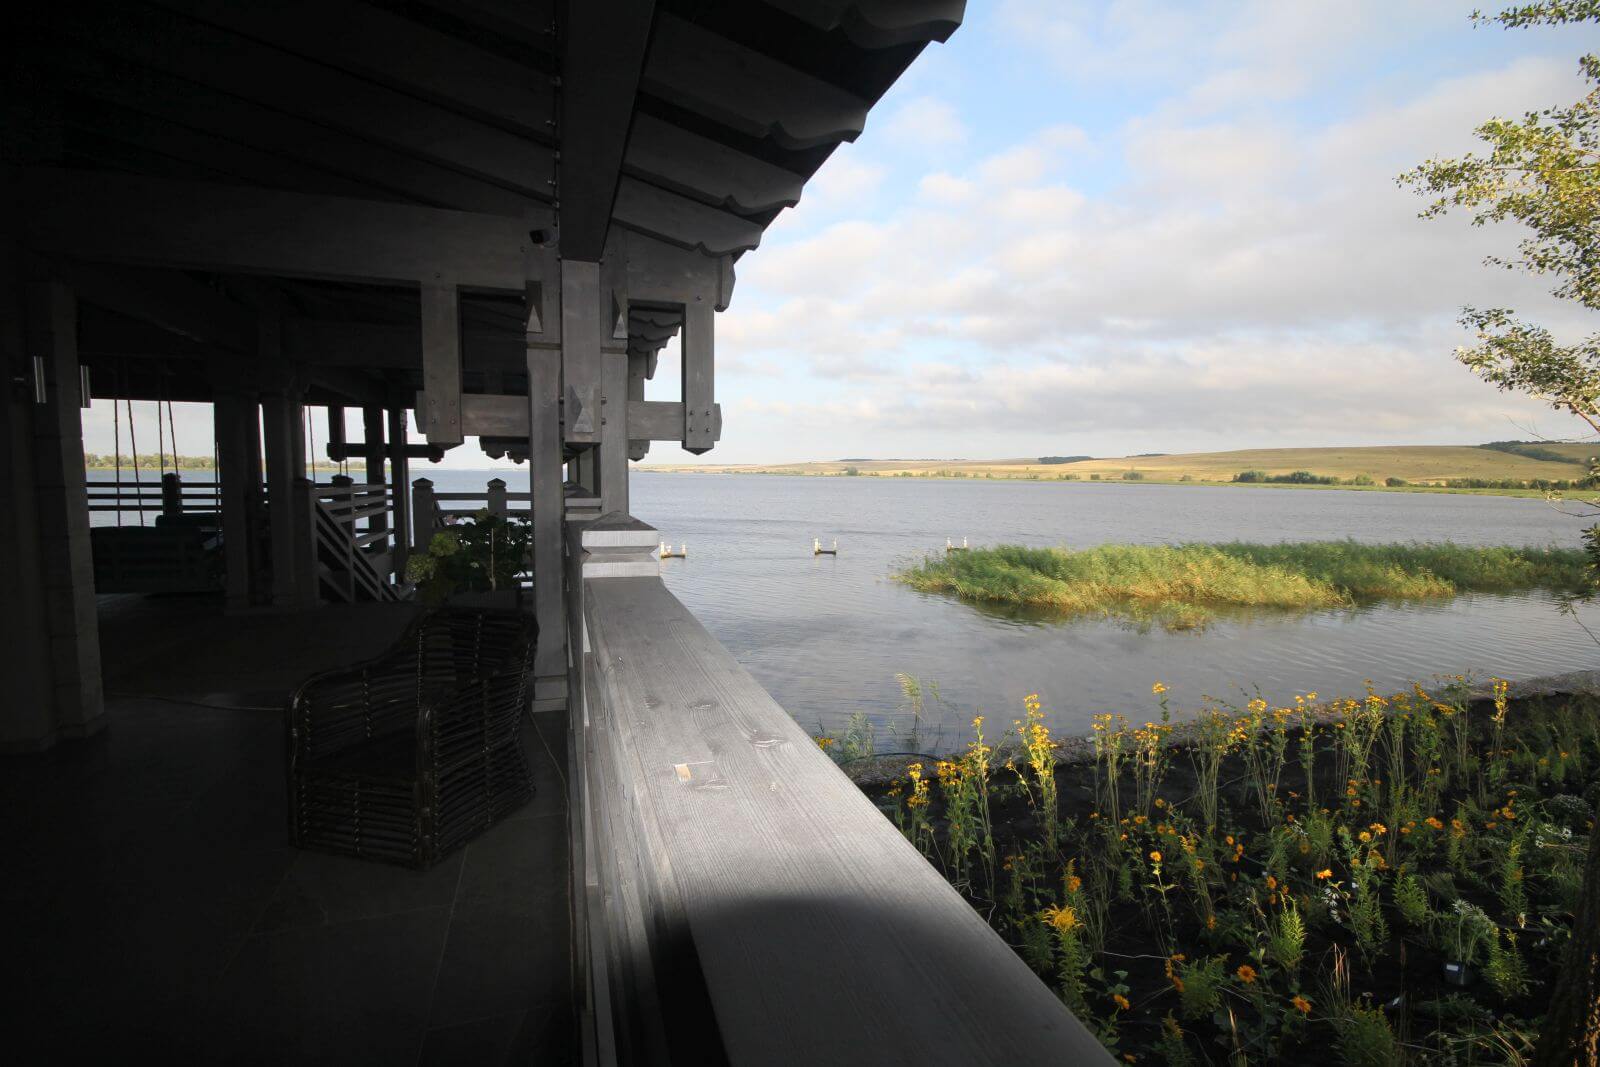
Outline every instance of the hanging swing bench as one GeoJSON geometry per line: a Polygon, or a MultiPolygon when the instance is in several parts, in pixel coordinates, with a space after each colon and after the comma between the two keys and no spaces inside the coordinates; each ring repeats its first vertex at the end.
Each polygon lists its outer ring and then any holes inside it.
{"type": "Polygon", "coordinates": [[[221,550],[220,517],[216,510],[184,510],[171,402],[157,400],[157,421],[161,483],[142,482],[131,400],[126,401],[134,478],[130,484],[122,481],[121,417],[114,399],[115,482],[89,484],[89,511],[115,511],[116,525],[91,527],[90,535],[96,593],[206,593],[222,589],[224,568],[221,550]],[[172,472],[166,471],[167,441],[171,437],[172,472]],[[146,511],[157,511],[153,524],[146,525],[146,511]],[[166,406],[166,427],[162,423],[162,403],[166,406]],[[124,525],[124,513],[136,518],[124,525]]]}

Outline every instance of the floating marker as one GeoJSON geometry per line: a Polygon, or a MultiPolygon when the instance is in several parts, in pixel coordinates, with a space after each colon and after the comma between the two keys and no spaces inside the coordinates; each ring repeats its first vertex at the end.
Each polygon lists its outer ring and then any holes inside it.
{"type": "Polygon", "coordinates": [[[837,539],[833,540],[833,547],[830,549],[826,549],[821,546],[820,539],[814,537],[813,544],[813,556],[828,555],[832,555],[836,556],[838,553],[837,539]]]}

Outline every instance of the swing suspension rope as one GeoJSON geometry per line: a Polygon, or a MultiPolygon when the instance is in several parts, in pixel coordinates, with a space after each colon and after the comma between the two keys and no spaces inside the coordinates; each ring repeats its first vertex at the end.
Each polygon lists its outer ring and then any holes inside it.
{"type": "Polygon", "coordinates": [[[134,416],[131,395],[125,399],[127,409],[130,433],[130,446],[132,454],[134,473],[134,484],[137,504],[136,509],[138,513],[140,526],[145,526],[142,495],[140,463],[137,448],[134,416]]]}
{"type": "Polygon", "coordinates": [[[175,436],[176,426],[175,418],[170,397],[166,400],[167,414],[167,420],[169,439],[173,461],[173,468],[175,473],[179,471],[179,454],[175,436]]]}
{"type": "Polygon", "coordinates": [[[114,480],[116,497],[115,520],[117,528],[122,525],[121,488],[120,418],[120,407],[114,392],[112,398],[112,405],[114,428],[114,480]]]}
{"type": "Polygon", "coordinates": [[[158,463],[163,482],[166,473],[165,440],[163,429],[163,413],[160,399],[158,398],[155,405],[157,417],[158,445],[158,463]]]}

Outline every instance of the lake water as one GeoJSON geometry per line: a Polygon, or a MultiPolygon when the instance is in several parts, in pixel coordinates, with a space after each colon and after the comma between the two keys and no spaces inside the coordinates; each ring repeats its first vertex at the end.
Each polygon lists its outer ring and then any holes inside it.
{"type": "MultiPolygon", "coordinates": [[[[1085,547],[1106,542],[1263,541],[1354,538],[1363,541],[1448,540],[1463,544],[1575,545],[1585,520],[1561,514],[1543,500],[1457,495],[1124,484],[645,473],[632,475],[632,511],[674,544],[688,543],[689,558],[662,563],[665,582],[806,729],[838,731],[856,711],[878,723],[880,744],[893,745],[909,725],[896,673],[936,682],[948,706],[925,719],[923,746],[957,747],[977,710],[1004,724],[1019,716],[1023,694],[1039,692],[1058,730],[1082,733],[1093,713],[1116,710],[1139,720],[1153,714],[1152,681],[1167,683],[1175,710],[1197,707],[1203,695],[1231,698],[1258,687],[1271,700],[1314,689],[1323,697],[1360,693],[1367,678],[1386,691],[1445,674],[1523,678],[1597,666],[1600,650],[1545,594],[1463,596],[1446,603],[1407,603],[1290,615],[1262,613],[1223,619],[1197,633],[1142,630],[1108,620],[1039,621],[988,612],[943,596],[918,593],[890,580],[892,571],[954,541],[1085,547]],[[811,555],[812,537],[840,543],[838,557],[811,555]]],[[[420,469],[443,491],[475,490],[496,473],[420,469]]],[[[1600,633],[1599,608],[1583,610],[1583,619],[1600,633]]],[[[499,474],[519,489],[526,470],[499,474]]]]}

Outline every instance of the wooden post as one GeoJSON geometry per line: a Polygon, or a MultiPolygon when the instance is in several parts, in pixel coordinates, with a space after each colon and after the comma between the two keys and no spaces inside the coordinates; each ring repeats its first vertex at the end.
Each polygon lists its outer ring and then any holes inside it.
{"type": "Polygon", "coordinates": [[[529,397],[529,463],[530,505],[533,527],[533,567],[535,614],[538,630],[535,658],[534,706],[563,707],[567,695],[566,611],[563,532],[565,506],[562,395],[562,325],[560,267],[553,248],[538,244],[531,249],[526,263],[525,334],[529,397]]]}
{"type": "Polygon", "coordinates": [[[598,449],[598,476],[602,513],[628,514],[629,510],[629,448],[627,411],[628,359],[626,351],[606,351],[601,354],[602,364],[602,439],[598,449]]]}
{"type": "Polygon", "coordinates": [[[419,427],[431,444],[455,445],[462,442],[461,391],[461,339],[458,290],[453,282],[435,281],[423,285],[421,292],[421,323],[424,407],[418,412],[419,427]]]}
{"type": "MultiPolygon", "coordinates": [[[[355,601],[355,570],[354,557],[356,553],[354,542],[356,530],[352,520],[348,525],[340,524],[346,535],[343,545],[347,600],[355,601]]],[[[348,507],[354,503],[352,490],[353,479],[346,475],[335,475],[329,480],[333,486],[344,490],[343,503],[348,507]]]]}
{"type": "MultiPolygon", "coordinates": [[[[327,422],[327,442],[325,451],[329,459],[333,459],[332,453],[337,449],[342,449],[346,444],[345,409],[339,405],[329,405],[326,410],[327,422]]],[[[320,457],[312,456],[313,463],[320,457]]]]}
{"type": "Polygon", "coordinates": [[[290,491],[291,507],[298,535],[293,539],[292,550],[294,564],[293,573],[296,585],[294,600],[298,607],[315,607],[321,600],[321,593],[318,561],[319,551],[317,531],[317,502],[313,495],[316,485],[302,476],[292,480],[290,491]]]}
{"type": "Polygon", "coordinates": [[[258,466],[250,461],[250,450],[257,450],[257,412],[254,399],[241,392],[219,388],[215,394],[213,409],[214,429],[218,455],[217,496],[222,532],[225,569],[225,603],[228,611],[239,611],[249,606],[252,599],[252,576],[253,534],[251,497],[260,495],[258,466]]]}
{"type": "MultiPolygon", "coordinates": [[[[412,504],[409,494],[409,458],[406,454],[408,439],[407,414],[405,407],[397,406],[389,410],[390,485],[393,498],[393,526],[394,532],[392,557],[396,575],[403,580],[413,542],[411,531],[412,504]]],[[[431,507],[428,513],[431,519],[431,507]]]]}
{"type": "MultiPolygon", "coordinates": [[[[375,450],[373,446],[381,446],[384,441],[384,413],[382,408],[368,405],[362,408],[364,443],[367,447],[366,482],[373,485],[385,484],[385,465],[383,453],[375,450]]],[[[374,533],[388,528],[388,515],[373,515],[368,521],[368,531],[374,533]]],[[[376,553],[388,552],[387,538],[374,542],[376,553]]]]}
{"type": "Polygon", "coordinates": [[[6,585],[4,623],[0,624],[9,689],[0,714],[0,749],[25,750],[47,748],[59,739],[86,736],[104,726],[104,704],[82,441],[76,298],[66,286],[50,280],[22,287],[9,270],[13,262],[0,247],[5,269],[0,269],[0,308],[21,314],[0,315],[7,348],[37,356],[42,366],[43,403],[30,391],[11,390],[0,402],[8,405],[6,421],[7,489],[3,495],[5,535],[0,540],[13,584],[6,585]]]}
{"type": "Polygon", "coordinates": [[[491,515],[504,519],[507,515],[507,493],[506,484],[502,479],[494,478],[487,482],[487,507],[491,515]]]}
{"type": "Polygon", "coordinates": [[[164,517],[175,518],[182,516],[182,485],[180,475],[176,472],[169,472],[161,476],[161,513],[164,517]]]}
{"type": "Polygon", "coordinates": [[[413,518],[415,533],[414,550],[418,553],[426,553],[434,535],[434,519],[437,507],[433,493],[433,484],[430,479],[420,477],[412,484],[411,497],[414,514],[413,518]]]}
{"type": "Polygon", "coordinates": [[[308,528],[301,518],[295,491],[296,481],[304,481],[304,455],[301,404],[286,389],[263,395],[262,407],[266,457],[267,501],[270,529],[273,606],[284,608],[293,607],[299,600],[303,586],[297,579],[295,564],[300,555],[298,544],[308,528]]]}
{"type": "MultiPolygon", "coordinates": [[[[0,611],[0,673],[6,680],[6,699],[0,702],[0,751],[28,751],[50,747],[58,736],[43,576],[45,553],[36,516],[39,493],[34,460],[34,421],[43,416],[29,390],[9,389],[0,396],[0,587],[5,589],[6,610],[0,611]]],[[[28,349],[23,326],[27,317],[23,285],[15,273],[17,261],[7,240],[0,236],[0,352],[19,355],[28,349]]]]}
{"type": "Polygon", "coordinates": [[[683,448],[693,453],[700,454],[710,451],[715,443],[714,415],[714,306],[698,294],[685,307],[681,344],[682,360],[682,399],[684,415],[683,448]]]}

